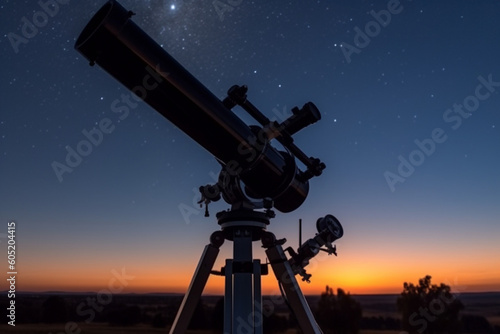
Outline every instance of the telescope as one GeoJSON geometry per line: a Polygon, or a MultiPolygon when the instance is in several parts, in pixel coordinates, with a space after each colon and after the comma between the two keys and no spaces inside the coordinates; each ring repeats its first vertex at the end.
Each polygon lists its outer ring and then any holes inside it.
{"type": "Polygon", "coordinates": [[[226,194],[225,199],[241,200],[243,192],[253,199],[271,199],[275,208],[282,212],[290,212],[299,207],[307,197],[309,186],[308,180],[312,177],[320,175],[325,166],[318,159],[306,157],[294,144],[291,136],[298,131],[321,118],[321,114],[312,102],[306,103],[303,108],[293,108],[293,115],[282,123],[271,122],[246,99],[246,86],[234,86],[229,91],[228,97],[222,101],[215,96],[149,36],[130,19],[134,13],[125,9],[115,1],[108,1],[94,16],[81,33],[75,44],[76,49],[93,64],[97,64],[212,154],[222,165],[225,177],[229,174],[231,178],[225,178],[226,184],[217,188],[224,195],[230,183],[232,189],[239,188],[239,181],[243,182],[242,193],[230,194],[226,194]],[[260,122],[260,126],[248,126],[230,110],[237,104],[241,106],[260,122]],[[283,143],[288,151],[281,151],[271,146],[270,141],[275,138],[283,143]],[[296,166],[294,154],[309,168],[304,173],[296,166]]]}
{"type": "Polygon", "coordinates": [[[232,209],[216,213],[221,230],[211,235],[209,244],[205,247],[187,292],[169,333],[178,334],[185,332],[210,274],[225,276],[224,315],[224,333],[241,333],[243,324],[255,334],[262,334],[262,316],[261,275],[267,273],[267,266],[271,265],[284,297],[292,310],[303,332],[317,334],[321,332],[295,278],[298,273],[307,281],[312,277],[303,269],[320,250],[337,255],[332,243],[343,235],[343,228],[335,217],[328,215],[317,220],[318,234],[300,246],[297,251],[286,248],[292,258],[288,259],[282,247],[287,239],[279,239],[265,229],[275,216],[273,208],[285,213],[295,210],[302,205],[308,195],[310,178],[322,175],[326,165],[317,158],[307,156],[294,142],[293,135],[321,119],[321,113],[311,101],[292,109],[292,116],[281,122],[271,121],[248,100],[248,86],[236,85],[229,88],[227,96],[220,100],[130,19],[134,14],[114,0],[109,0],[90,20],[77,39],[75,47],[92,65],[97,64],[168,120],[212,154],[222,167],[217,183],[200,187],[201,203],[205,204],[208,217],[208,203],[222,199],[230,205],[232,209]],[[226,265],[218,272],[212,270],[221,246],[225,240],[233,241],[233,259],[226,259],[226,265]],[[259,240],[263,243],[269,262],[264,264],[252,257],[252,243],[259,240]],[[238,105],[258,123],[249,126],[231,111],[238,105]],[[281,150],[272,145],[273,140],[281,143],[281,150]],[[306,167],[301,170],[295,160],[299,161],[306,167]]]}

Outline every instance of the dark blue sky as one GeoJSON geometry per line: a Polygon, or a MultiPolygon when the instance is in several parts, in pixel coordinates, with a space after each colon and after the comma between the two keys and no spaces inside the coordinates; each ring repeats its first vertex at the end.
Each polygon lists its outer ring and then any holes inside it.
{"type": "MultiPolygon", "coordinates": [[[[298,217],[309,223],[303,234],[313,234],[316,219],[330,212],[340,218],[346,234],[339,242],[339,259],[329,259],[330,277],[353,291],[366,291],[334,271],[363,273],[363,261],[378,265],[380,272],[400,271],[409,273],[401,279],[415,280],[428,273],[442,279],[467,281],[470,290],[500,289],[499,259],[500,171],[500,57],[498,16],[500,5],[499,1],[312,1],[240,1],[228,6],[227,1],[139,1],[123,0],[119,3],[138,14],[132,19],[221,99],[232,84],[248,84],[249,98],[265,114],[280,121],[291,114],[291,108],[312,100],[321,111],[323,120],[295,135],[295,141],[307,154],[321,158],[328,166],[321,178],[312,179],[310,195],[302,207],[289,214],[278,214],[269,229],[296,245],[298,217]],[[465,255],[464,266],[453,261],[465,255]]],[[[184,275],[190,275],[211,232],[218,228],[214,218],[203,218],[203,211],[193,205],[194,189],[211,181],[220,168],[211,155],[144,103],[138,103],[123,120],[111,109],[112,102],[130,93],[99,67],[91,67],[72,47],[82,28],[105,1],[75,1],[46,8],[50,14],[39,14],[42,9],[36,1],[0,1],[1,52],[0,157],[0,222],[18,221],[19,260],[29,278],[35,280],[72,265],[94,275],[108,277],[110,270],[126,266],[139,277],[157,267],[159,278],[171,265],[184,275]],[[72,171],[57,176],[53,162],[64,164],[69,147],[74,150],[85,137],[84,133],[107,121],[111,130],[72,171]],[[188,217],[180,209],[192,208],[188,217]]],[[[228,207],[221,202],[212,206],[212,213],[228,207]]],[[[250,124],[251,119],[238,109],[236,113],[250,124]]],[[[371,270],[374,282],[381,274],[371,270]]],[[[373,279],[367,276],[364,287],[368,287],[373,279]]]]}

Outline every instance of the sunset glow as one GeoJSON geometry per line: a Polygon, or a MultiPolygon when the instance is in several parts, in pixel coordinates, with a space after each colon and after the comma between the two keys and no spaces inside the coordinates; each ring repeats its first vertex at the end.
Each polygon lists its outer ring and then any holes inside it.
{"type": "MultiPolygon", "coordinates": [[[[473,250],[465,257],[450,261],[448,254],[428,260],[419,256],[408,262],[408,255],[403,252],[382,255],[359,251],[350,254],[344,248],[337,258],[323,253],[313,259],[306,269],[313,275],[310,283],[301,282],[301,287],[305,294],[320,294],[327,284],[335,289],[340,288],[353,294],[389,294],[400,293],[404,282],[418,283],[418,279],[430,274],[435,284],[444,283],[450,285],[452,289],[461,292],[500,291],[500,266],[497,265],[500,253],[492,253],[491,259],[480,257],[481,250],[476,255],[473,250]]],[[[123,293],[184,293],[187,289],[198,260],[194,255],[184,261],[171,259],[170,263],[177,263],[175,270],[157,261],[144,261],[138,265],[132,266],[122,259],[123,266],[112,266],[104,261],[95,264],[81,259],[77,266],[72,265],[74,259],[59,258],[58,264],[51,267],[36,261],[24,263],[23,278],[19,286],[24,291],[97,291],[109,289],[110,284],[123,293]],[[124,277],[123,283],[117,283],[116,277],[124,277]]],[[[204,291],[207,294],[223,294],[224,278],[220,276],[211,276],[204,291]]],[[[277,283],[271,270],[270,276],[263,276],[263,289],[265,294],[279,294],[277,283]]],[[[338,243],[341,250],[343,244],[338,243]]]]}

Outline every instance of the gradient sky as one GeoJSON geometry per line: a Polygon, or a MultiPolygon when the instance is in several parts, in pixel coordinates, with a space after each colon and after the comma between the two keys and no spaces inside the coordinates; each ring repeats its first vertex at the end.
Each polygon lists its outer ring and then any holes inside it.
{"type": "MultiPolygon", "coordinates": [[[[305,293],[320,293],[327,284],[355,293],[401,293],[404,281],[415,282],[426,274],[460,292],[500,291],[500,84],[499,1],[487,0],[393,1],[245,1],[215,8],[213,1],[150,0],[142,1],[123,0],[119,3],[138,14],[132,19],[221,99],[232,84],[249,85],[249,99],[269,117],[282,121],[294,108],[312,100],[321,111],[323,120],[295,135],[295,141],[307,154],[321,158],[328,165],[322,177],[311,180],[310,196],[300,208],[289,214],[278,213],[268,229],[297,248],[299,217],[304,221],[304,238],[314,236],[316,219],[329,213],[335,215],[344,226],[344,237],[337,242],[338,258],[320,254],[307,269],[313,275],[311,284],[301,284],[305,293]],[[429,154],[418,153],[417,140],[428,144],[433,135],[438,142],[429,154]],[[389,6],[393,13],[381,27],[374,17],[389,6]],[[400,167],[401,159],[417,164],[413,171],[400,167]],[[357,36],[368,27],[370,41],[357,36]],[[391,190],[386,175],[395,182],[391,190]]],[[[105,1],[70,1],[44,18],[36,1],[0,1],[1,53],[0,112],[0,250],[5,260],[7,222],[17,221],[18,291],[97,291],[108,288],[116,271],[135,277],[125,282],[124,292],[184,292],[210,234],[218,228],[214,213],[229,207],[221,201],[211,206],[211,219],[192,203],[199,197],[192,189],[211,182],[220,169],[211,155],[143,102],[121,121],[111,110],[111,103],[129,92],[99,67],[91,67],[72,47],[82,28],[105,1]],[[63,174],[61,182],[52,168],[53,161],[64,163],[67,145],[74,148],[85,138],[82,132],[93,128],[108,117],[115,127],[72,172],[63,174]],[[22,36],[23,16],[32,23],[34,13],[40,26],[23,42],[12,42],[14,34],[22,36]],[[187,220],[178,207],[193,208],[187,220]]],[[[210,278],[205,293],[223,292],[223,277],[210,278]]],[[[274,278],[264,277],[265,293],[280,293],[274,278]]],[[[231,242],[226,242],[216,264],[217,270],[231,253],[231,242]]],[[[259,243],[254,246],[256,256],[264,260],[259,243]]],[[[235,112],[247,122],[252,122],[241,110],[235,112]]]]}

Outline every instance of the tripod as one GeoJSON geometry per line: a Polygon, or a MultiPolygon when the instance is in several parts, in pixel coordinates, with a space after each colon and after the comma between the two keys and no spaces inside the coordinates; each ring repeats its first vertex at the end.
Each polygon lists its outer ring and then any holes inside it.
{"type": "Polygon", "coordinates": [[[291,264],[287,259],[282,246],[286,240],[277,240],[274,234],[266,231],[266,227],[273,215],[268,212],[260,212],[244,209],[221,212],[217,214],[218,222],[222,229],[213,233],[210,238],[210,243],[205,247],[187,292],[184,297],[169,334],[178,334],[185,333],[197,304],[210,274],[225,275],[224,315],[224,334],[250,333],[263,334],[263,322],[261,284],[261,274],[267,274],[267,265],[252,257],[252,241],[261,241],[278,282],[282,287],[285,295],[302,331],[307,334],[322,333],[316,322],[304,296],[301,291],[291,264]],[[219,273],[212,270],[220,249],[225,239],[233,241],[233,259],[227,259],[225,265],[219,273]]]}

